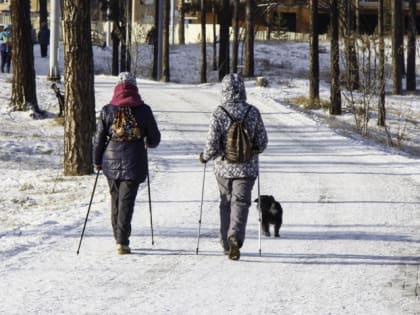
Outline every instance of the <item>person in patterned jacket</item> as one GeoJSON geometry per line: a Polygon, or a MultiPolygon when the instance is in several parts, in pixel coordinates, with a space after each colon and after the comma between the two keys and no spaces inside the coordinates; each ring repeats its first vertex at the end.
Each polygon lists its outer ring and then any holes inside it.
{"type": "Polygon", "coordinates": [[[240,259],[240,249],[243,245],[245,238],[246,227],[251,200],[252,189],[259,170],[258,161],[258,155],[264,151],[268,142],[267,133],[259,110],[246,102],[246,93],[244,81],[239,74],[229,74],[222,79],[221,104],[235,120],[243,118],[249,107],[251,107],[246,117],[245,122],[247,129],[252,140],[252,158],[244,163],[231,163],[224,159],[224,155],[227,139],[227,133],[232,121],[219,105],[215,110],[210,120],[206,145],[199,158],[203,164],[210,160],[214,160],[214,170],[220,193],[220,240],[225,254],[229,254],[229,259],[236,260],[240,259]]]}

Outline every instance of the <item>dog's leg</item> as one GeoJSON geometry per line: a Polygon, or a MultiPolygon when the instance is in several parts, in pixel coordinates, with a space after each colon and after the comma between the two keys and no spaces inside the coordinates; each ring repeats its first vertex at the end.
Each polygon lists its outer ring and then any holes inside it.
{"type": "Polygon", "coordinates": [[[264,221],[264,216],[262,219],[262,227],[263,235],[266,236],[270,236],[269,225],[269,224],[265,219],[264,221]]]}
{"type": "Polygon", "coordinates": [[[275,234],[273,235],[276,237],[280,237],[279,231],[281,226],[281,224],[275,224],[274,229],[275,234]]]}

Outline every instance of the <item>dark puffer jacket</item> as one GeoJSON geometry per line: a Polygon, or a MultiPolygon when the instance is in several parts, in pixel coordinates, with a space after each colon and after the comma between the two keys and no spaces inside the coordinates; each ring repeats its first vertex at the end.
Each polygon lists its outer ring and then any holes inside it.
{"type": "Polygon", "coordinates": [[[127,141],[110,141],[106,144],[111,135],[111,128],[114,118],[114,114],[118,111],[118,107],[129,104],[123,102],[116,105],[109,104],[104,106],[101,112],[94,140],[93,158],[95,165],[101,165],[106,178],[117,180],[137,180],[141,182],[145,180],[147,173],[147,154],[145,145],[149,148],[153,148],[159,145],[161,135],[150,107],[142,102],[139,96],[134,99],[140,101],[134,106],[130,106],[133,114],[135,117],[143,137],[139,140],[127,141]]]}

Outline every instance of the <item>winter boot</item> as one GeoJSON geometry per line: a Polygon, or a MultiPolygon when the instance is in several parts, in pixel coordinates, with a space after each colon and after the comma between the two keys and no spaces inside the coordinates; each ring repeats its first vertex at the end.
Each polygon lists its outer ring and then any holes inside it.
{"type": "Polygon", "coordinates": [[[130,246],[126,245],[117,244],[117,253],[121,255],[128,254],[132,253],[131,252],[130,246]]]}
{"type": "Polygon", "coordinates": [[[239,260],[240,256],[240,252],[239,248],[240,248],[239,244],[237,240],[234,236],[230,236],[232,237],[229,237],[229,251],[228,255],[229,259],[234,260],[239,260]]]}

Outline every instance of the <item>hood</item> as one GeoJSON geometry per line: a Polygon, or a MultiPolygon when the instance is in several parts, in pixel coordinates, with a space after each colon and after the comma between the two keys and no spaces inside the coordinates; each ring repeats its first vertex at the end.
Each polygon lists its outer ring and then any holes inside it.
{"type": "Polygon", "coordinates": [[[138,88],[135,86],[131,84],[124,82],[125,83],[120,83],[116,85],[114,89],[114,93],[110,103],[115,106],[139,106],[143,104],[141,97],[138,92],[138,88]]]}
{"type": "Polygon", "coordinates": [[[222,104],[225,105],[237,103],[244,103],[246,100],[246,94],[244,80],[239,74],[233,73],[234,74],[229,74],[224,77],[222,81],[222,104]]]}

